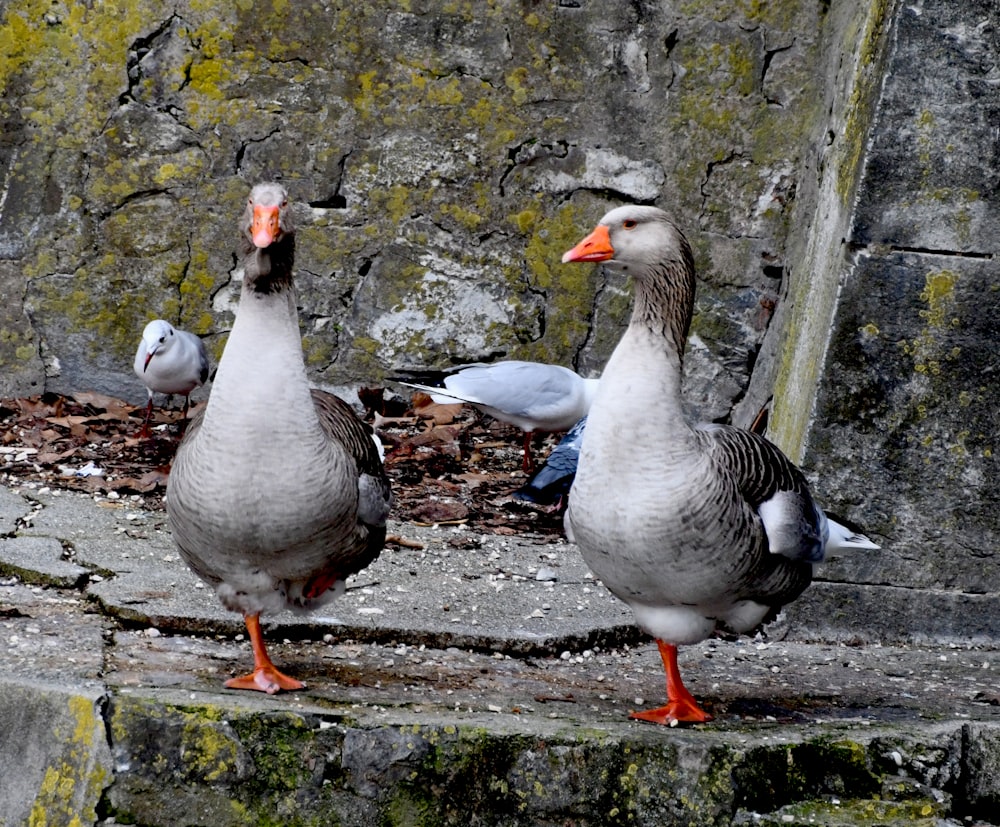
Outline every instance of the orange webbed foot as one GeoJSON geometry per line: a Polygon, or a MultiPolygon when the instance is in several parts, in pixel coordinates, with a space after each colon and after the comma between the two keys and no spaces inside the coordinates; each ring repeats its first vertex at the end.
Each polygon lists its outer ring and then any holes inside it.
{"type": "Polygon", "coordinates": [[[660,708],[630,713],[630,718],[668,726],[675,726],[681,723],[703,723],[712,720],[712,716],[699,707],[696,700],[683,684],[677,662],[677,646],[657,639],[658,649],[662,659],[666,676],[667,704],[660,708]]]}
{"type": "Polygon", "coordinates": [[[641,720],[665,726],[674,726],[684,723],[703,723],[713,720],[712,716],[703,710],[694,702],[682,701],[675,701],[658,708],[630,713],[630,719],[641,720]]]}
{"type": "Polygon", "coordinates": [[[281,690],[292,691],[305,688],[305,684],[282,673],[273,663],[267,653],[260,624],[259,613],[245,615],[245,622],[254,656],[254,670],[249,674],[231,679],[224,683],[227,688],[244,690],[259,691],[274,695],[281,690]]]}
{"type": "Polygon", "coordinates": [[[264,692],[268,694],[275,694],[280,691],[293,691],[306,688],[304,683],[286,675],[272,665],[258,667],[251,673],[231,679],[225,682],[226,687],[232,689],[247,690],[264,692]]]}

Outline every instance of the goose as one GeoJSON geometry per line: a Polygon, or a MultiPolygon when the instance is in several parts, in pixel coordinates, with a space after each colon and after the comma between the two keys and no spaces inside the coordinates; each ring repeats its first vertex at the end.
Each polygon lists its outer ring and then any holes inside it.
{"type": "Polygon", "coordinates": [[[203,341],[193,333],[175,328],[167,320],[155,319],[145,325],[134,359],[134,372],[147,388],[148,402],[140,438],[149,437],[149,424],[153,409],[154,393],[185,395],[184,416],[188,416],[189,394],[207,381],[209,373],[209,361],[203,341]]]}
{"type": "Polygon", "coordinates": [[[500,421],[516,426],[524,432],[522,469],[527,473],[533,470],[534,463],[531,451],[531,441],[535,432],[557,433],[568,430],[588,411],[597,387],[597,379],[582,377],[574,371],[561,365],[517,360],[506,360],[490,364],[474,364],[457,368],[443,379],[444,388],[408,382],[400,383],[429,394],[439,404],[464,402],[500,421]]]}
{"type": "Polygon", "coordinates": [[[563,256],[563,262],[598,262],[633,279],[635,299],[630,323],[608,361],[590,411],[564,521],[568,538],[576,543],[593,574],[632,609],[637,623],[655,639],[666,673],[667,705],[630,714],[632,718],[667,725],[711,720],[681,680],[676,646],[700,642],[721,626],[742,633],[754,628],[772,610],[796,598],[811,582],[813,565],[835,550],[879,548],[868,538],[828,518],[812,498],[804,475],[773,443],[749,431],[723,425],[689,424],[684,418],[681,394],[682,362],[693,306],[695,279],[693,255],[686,238],[666,212],[652,206],[626,205],[608,211],[593,231],[563,256]]]}
{"type": "Polygon", "coordinates": [[[289,608],[303,612],[319,607],[343,592],[345,578],[371,564],[384,546],[391,491],[370,429],[340,398],[308,386],[298,324],[293,276],[295,234],[286,190],[274,182],[254,186],[239,224],[239,251],[244,273],[238,310],[206,405],[196,414],[179,446],[168,479],[166,498],[170,527],[181,556],[200,578],[213,587],[224,607],[243,615],[254,657],[254,671],[226,682],[226,687],[273,693],[304,688],[304,683],[281,672],[268,656],[260,626],[260,614],[289,608]]]}

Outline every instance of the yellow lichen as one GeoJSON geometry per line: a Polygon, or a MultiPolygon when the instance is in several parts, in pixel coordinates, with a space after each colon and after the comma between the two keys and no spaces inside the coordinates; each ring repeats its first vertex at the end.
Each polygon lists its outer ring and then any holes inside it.
{"type": "Polygon", "coordinates": [[[94,823],[96,818],[95,807],[109,779],[108,769],[94,762],[94,749],[97,735],[104,732],[95,711],[93,700],[82,696],[71,696],[66,703],[72,723],[72,732],[66,733],[58,724],[53,731],[54,741],[61,744],[61,756],[47,767],[32,806],[28,822],[29,827],[53,827],[58,824],[73,827],[94,823]]]}

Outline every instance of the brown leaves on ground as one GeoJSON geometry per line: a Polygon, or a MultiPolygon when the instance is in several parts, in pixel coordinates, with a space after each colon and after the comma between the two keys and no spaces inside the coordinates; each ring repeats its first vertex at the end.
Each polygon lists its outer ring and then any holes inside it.
{"type": "Polygon", "coordinates": [[[147,440],[139,440],[138,435],[145,412],[145,406],[136,407],[113,397],[91,392],[82,392],[68,396],[49,393],[34,397],[0,400],[0,469],[11,478],[34,480],[51,486],[93,492],[144,495],[154,507],[160,506],[170,463],[180,434],[181,412],[154,408],[151,425],[165,425],[165,432],[147,440]]]}
{"type": "MultiPolygon", "coordinates": [[[[394,488],[393,518],[424,524],[466,524],[482,533],[562,535],[562,517],[532,508],[508,496],[527,480],[521,469],[521,433],[460,404],[437,405],[426,394],[415,393],[410,405],[396,398],[384,402],[382,388],[363,388],[359,394],[368,410],[367,417],[386,448],[385,466],[394,488]]],[[[65,396],[51,393],[31,397],[0,400],[0,468],[9,482],[23,481],[114,496],[139,495],[148,508],[162,509],[169,467],[186,425],[181,410],[155,406],[151,420],[152,437],[139,439],[146,405],[135,406],[116,398],[90,391],[65,396]]]]}

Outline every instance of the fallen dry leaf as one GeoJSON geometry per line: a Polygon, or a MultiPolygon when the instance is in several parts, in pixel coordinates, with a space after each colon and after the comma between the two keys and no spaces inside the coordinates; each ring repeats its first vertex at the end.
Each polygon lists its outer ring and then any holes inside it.
{"type": "Polygon", "coordinates": [[[135,407],[117,398],[94,392],[79,392],[72,395],[72,399],[82,405],[89,406],[98,411],[103,411],[108,418],[127,420],[135,407]]]}
{"type": "Polygon", "coordinates": [[[409,516],[411,520],[423,524],[453,524],[467,520],[470,510],[460,502],[453,500],[426,500],[412,509],[409,516]]]}
{"type": "MultiPolygon", "coordinates": [[[[554,536],[562,535],[562,516],[533,510],[508,496],[526,480],[521,471],[521,432],[460,405],[435,406],[434,417],[420,419],[396,400],[381,413],[369,417],[377,422],[379,436],[386,448],[386,469],[393,483],[393,519],[430,524],[465,524],[482,533],[530,533],[554,536]]],[[[52,393],[16,399],[0,399],[0,465],[8,482],[28,479],[47,485],[81,491],[142,498],[145,508],[161,510],[169,467],[187,422],[179,408],[154,407],[152,438],[138,439],[145,406],[135,406],[102,394],[88,392],[65,396],[52,393]],[[63,468],[82,469],[91,464],[102,471],[104,476],[64,476],[63,468]]],[[[373,408],[378,406],[378,393],[367,398],[373,408]]],[[[109,507],[119,507],[117,500],[101,501],[109,507]]]]}

